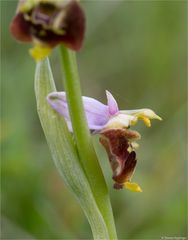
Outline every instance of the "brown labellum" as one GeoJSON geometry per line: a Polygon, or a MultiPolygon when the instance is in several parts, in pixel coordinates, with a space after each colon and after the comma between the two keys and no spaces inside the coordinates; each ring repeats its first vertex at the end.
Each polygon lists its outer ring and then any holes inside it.
{"type": "Polygon", "coordinates": [[[140,136],[138,132],[126,129],[110,129],[103,131],[101,134],[100,141],[101,143],[105,148],[107,152],[109,159],[109,160],[113,173],[112,179],[115,181],[114,188],[119,189],[121,189],[124,183],[131,180],[132,175],[133,175],[137,160],[136,159],[136,154],[132,146],[131,141],[133,141],[140,138],[140,136]]]}

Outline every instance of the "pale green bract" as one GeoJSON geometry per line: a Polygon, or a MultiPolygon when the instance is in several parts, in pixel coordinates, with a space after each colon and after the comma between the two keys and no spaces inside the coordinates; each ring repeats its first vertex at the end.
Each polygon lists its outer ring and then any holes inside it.
{"type": "Polygon", "coordinates": [[[71,135],[68,130],[64,119],[49,106],[46,100],[46,96],[51,92],[56,90],[50,66],[48,59],[42,61],[37,63],[36,71],[35,76],[35,91],[37,103],[37,108],[42,127],[46,137],[51,153],[53,159],[68,188],[70,189],[78,200],[90,224],[92,231],[94,239],[112,239],[109,235],[107,227],[103,217],[100,211],[96,202],[88,181],[84,171],[80,163],[78,155],[71,135]]]}

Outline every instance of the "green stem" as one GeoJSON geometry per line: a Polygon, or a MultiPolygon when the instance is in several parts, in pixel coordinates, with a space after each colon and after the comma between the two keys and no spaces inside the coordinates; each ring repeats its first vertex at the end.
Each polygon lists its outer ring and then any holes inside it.
{"type": "Polygon", "coordinates": [[[75,139],[79,155],[88,180],[90,184],[91,188],[100,211],[103,217],[107,227],[110,239],[117,239],[114,221],[106,183],[95,152],[89,130],[87,124],[83,106],[82,97],[79,78],[77,67],[76,56],[74,52],[68,49],[61,45],[61,54],[63,66],[64,80],[65,88],[69,109],[75,139]]]}

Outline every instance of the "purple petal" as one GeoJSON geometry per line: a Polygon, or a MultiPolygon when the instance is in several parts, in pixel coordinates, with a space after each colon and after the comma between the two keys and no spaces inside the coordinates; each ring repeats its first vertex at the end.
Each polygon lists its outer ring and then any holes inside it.
{"type": "Polygon", "coordinates": [[[109,111],[110,115],[116,115],[114,114],[118,113],[119,110],[118,105],[115,99],[110,92],[106,90],[107,101],[109,109],[109,111]]]}
{"type": "Polygon", "coordinates": [[[64,92],[53,92],[51,93],[47,96],[47,98],[48,102],[54,110],[58,112],[59,114],[64,116],[65,119],[70,121],[70,117],[67,103],[66,98],[66,93],[64,92]]]}
{"type": "MultiPolygon", "coordinates": [[[[82,97],[85,112],[88,124],[89,129],[94,130],[98,130],[102,129],[104,125],[108,122],[110,116],[108,111],[109,109],[107,105],[105,105],[98,101],[92,98],[88,97],[82,97]]],[[[48,102],[52,107],[55,110],[60,114],[63,115],[66,121],[69,122],[69,130],[70,128],[70,119],[67,102],[66,99],[66,93],[64,92],[51,92],[47,97],[48,102]]]]}
{"type": "Polygon", "coordinates": [[[52,92],[47,96],[47,100],[51,107],[61,115],[63,115],[67,123],[68,128],[71,133],[73,131],[68,109],[66,100],[66,96],[65,92],[52,92]]]}

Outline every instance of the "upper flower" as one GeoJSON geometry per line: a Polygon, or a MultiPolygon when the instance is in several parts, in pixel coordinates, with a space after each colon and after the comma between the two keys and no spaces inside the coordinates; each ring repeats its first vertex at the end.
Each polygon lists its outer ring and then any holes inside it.
{"type": "Polygon", "coordinates": [[[58,44],[63,43],[67,47],[77,51],[81,48],[83,41],[85,29],[85,18],[84,13],[77,0],[20,0],[18,6],[16,15],[13,19],[11,23],[10,28],[12,35],[18,40],[24,42],[33,42],[34,47],[30,52],[33,57],[37,60],[41,60],[49,54],[52,48],[58,44]]]}
{"type": "MultiPolygon", "coordinates": [[[[156,119],[160,120],[162,119],[151,110],[149,109],[125,110],[119,110],[117,102],[109,91],[106,91],[107,101],[107,105],[104,104],[92,98],[86,97],[82,97],[85,112],[89,129],[96,133],[100,133],[100,142],[105,148],[107,152],[113,173],[113,180],[115,181],[114,188],[119,189],[124,187],[130,190],[138,192],[142,191],[140,187],[137,183],[132,183],[131,181],[135,168],[137,162],[135,149],[139,146],[135,141],[140,139],[140,134],[136,131],[130,130],[129,127],[136,124],[139,119],[143,121],[146,126],[150,127],[151,125],[150,119],[156,119]]],[[[64,117],[67,123],[69,130],[72,131],[72,127],[65,92],[51,92],[47,97],[48,103],[60,114],[64,117]]]]}

